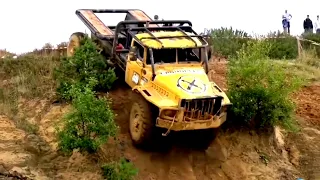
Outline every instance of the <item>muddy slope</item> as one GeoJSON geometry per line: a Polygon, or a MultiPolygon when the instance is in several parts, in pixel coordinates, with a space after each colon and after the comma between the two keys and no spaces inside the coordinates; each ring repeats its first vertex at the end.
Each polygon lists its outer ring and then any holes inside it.
{"type": "MultiPolygon", "coordinates": [[[[151,179],[166,180],[176,180],[180,179],[193,180],[222,179],[220,180],[269,179],[295,179],[299,177],[306,179],[319,179],[320,161],[319,149],[320,145],[319,108],[320,88],[316,84],[305,88],[294,97],[298,104],[297,113],[302,130],[297,134],[285,133],[280,135],[284,141],[284,147],[279,147],[276,143],[277,137],[264,133],[258,134],[252,131],[239,130],[221,132],[215,141],[207,151],[197,151],[183,143],[183,137],[172,133],[170,138],[164,139],[172,147],[150,152],[142,151],[132,146],[128,132],[128,117],[130,109],[130,89],[116,89],[109,94],[113,99],[113,108],[118,115],[115,120],[121,127],[121,134],[115,140],[111,139],[97,154],[99,158],[74,152],[71,157],[65,157],[56,152],[56,144],[54,132],[54,124],[68,111],[69,107],[64,105],[54,104],[45,100],[36,100],[24,103],[21,107],[28,113],[27,120],[39,126],[38,135],[31,135],[16,127],[11,119],[0,115],[0,179],[9,179],[3,176],[8,174],[42,180],[49,179],[101,179],[98,162],[105,160],[110,160],[120,156],[123,156],[132,161],[139,169],[138,179],[145,180],[151,179]]],[[[225,72],[227,63],[223,62],[212,63],[210,76],[221,88],[226,89],[225,72]]]]}

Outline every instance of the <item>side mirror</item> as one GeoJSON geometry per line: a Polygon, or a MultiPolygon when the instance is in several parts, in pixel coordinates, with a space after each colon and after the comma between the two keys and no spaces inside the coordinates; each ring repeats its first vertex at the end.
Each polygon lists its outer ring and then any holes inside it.
{"type": "Polygon", "coordinates": [[[132,61],[136,61],[137,59],[137,53],[136,55],[137,50],[136,46],[132,46],[129,51],[129,60],[132,61]]]}

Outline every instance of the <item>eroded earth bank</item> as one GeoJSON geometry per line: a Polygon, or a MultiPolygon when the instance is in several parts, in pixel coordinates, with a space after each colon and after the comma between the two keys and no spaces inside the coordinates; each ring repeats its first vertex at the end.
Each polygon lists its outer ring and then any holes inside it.
{"type": "MultiPolygon", "coordinates": [[[[19,105],[23,112],[29,112],[25,115],[25,119],[30,125],[38,127],[35,134],[28,133],[21,128],[17,128],[13,120],[5,116],[0,116],[0,179],[37,179],[41,180],[52,179],[102,179],[100,169],[99,162],[119,156],[123,156],[134,163],[139,170],[138,179],[149,180],[157,179],[162,180],[176,180],[180,179],[193,180],[222,179],[231,180],[267,180],[284,179],[291,180],[300,177],[306,179],[320,179],[320,85],[315,83],[302,89],[292,97],[297,103],[297,114],[301,128],[299,133],[288,133],[276,128],[274,133],[260,133],[244,130],[221,130],[215,141],[207,151],[200,151],[194,150],[184,144],[180,139],[172,137],[170,141],[172,147],[165,151],[156,151],[148,152],[136,149],[132,145],[128,133],[128,120],[130,96],[130,89],[118,89],[110,92],[113,102],[113,108],[117,115],[116,120],[121,128],[121,134],[115,139],[111,139],[96,155],[84,155],[75,151],[71,157],[65,157],[57,152],[57,144],[55,140],[54,127],[58,120],[67,112],[70,107],[64,104],[55,103],[51,100],[45,99],[37,99],[30,101],[21,101],[19,105]]],[[[210,77],[221,87],[226,91],[226,61],[211,63],[210,77]]]]}

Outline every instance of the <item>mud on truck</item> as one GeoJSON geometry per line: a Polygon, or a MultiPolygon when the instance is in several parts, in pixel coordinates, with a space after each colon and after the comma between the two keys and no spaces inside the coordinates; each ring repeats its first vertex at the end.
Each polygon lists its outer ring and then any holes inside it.
{"type": "MultiPolygon", "coordinates": [[[[135,9],[80,9],[75,12],[80,19],[91,31],[91,37],[96,43],[108,63],[116,68],[117,72],[121,72],[123,79],[133,90],[132,104],[130,112],[129,125],[129,130],[133,144],[138,146],[145,145],[151,142],[154,129],[159,128],[165,129],[166,132],[161,134],[165,136],[171,131],[184,131],[191,130],[203,133],[201,140],[201,146],[206,149],[214,138],[215,129],[221,126],[226,120],[227,112],[231,104],[225,93],[213,82],[208,79],[208,56],[207,52],[208,44],[204,37],[198,34],[193,30],[191,21],[185,20],[168,20],[154,21],[147,15],[143,11],[135,9]],[[107,26],[97,16],[98,13],[126,13],[125,20],[120,22],[115,26],[107,26]]],[[[71,35],[67,51],[68,56],[72,56],[76,47],[80,46],[80,41],[86,34],[78,32],[71,35]]]]}

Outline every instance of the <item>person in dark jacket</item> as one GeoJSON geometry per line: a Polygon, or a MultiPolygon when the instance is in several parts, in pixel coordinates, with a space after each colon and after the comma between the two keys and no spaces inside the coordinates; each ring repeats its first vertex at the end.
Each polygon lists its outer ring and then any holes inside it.
{"type": "Polygon", "coordinates": [[[307,15],[307,17],[304,21],[303,26],[306,34],[307,33],[312,33],[313,31],[313,24],[310,18],[309,19],[309,15],[307,15]]]}

